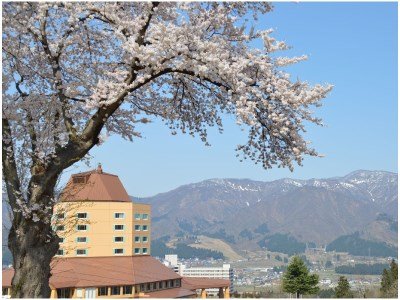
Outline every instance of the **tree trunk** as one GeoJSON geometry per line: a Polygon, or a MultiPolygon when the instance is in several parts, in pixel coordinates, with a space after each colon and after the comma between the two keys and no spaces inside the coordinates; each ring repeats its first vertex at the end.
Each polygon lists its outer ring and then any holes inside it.
{"type": "Polygon", "coordinates": [[[11,228],[9,236],[9,247],[13,255],[13,262],[15,273],[12,282],[12,297],[21,298],[49,298],[51,290],[49,286],[50,270],[50,263],[52,258],[56,253],[59,247],[58,243],[58,239],[51,234],[51,224],[38,224],[38,222],[28,222],[24,219],[23,224],[19,225],[17,230],[11,228]]]}
{"type": "Polygon", "coordinates": [[[8,244],[13,256],[13,264],[15,272],[12,282],[11,296],[18,298],[49,298],[51,290],[49,286],[50,270],[50,263],[52,258],[56,253],[59,247],[58,238],[52,232],[51,224],[40,222],[35,222],[23,219],[19,224],[13,224],[9,234],[8,244]]]}
{"type": "Polygon", "coordinates": [[[296,298],[300,298],[300,293],[298,292],[296,292],[296,298]]]}

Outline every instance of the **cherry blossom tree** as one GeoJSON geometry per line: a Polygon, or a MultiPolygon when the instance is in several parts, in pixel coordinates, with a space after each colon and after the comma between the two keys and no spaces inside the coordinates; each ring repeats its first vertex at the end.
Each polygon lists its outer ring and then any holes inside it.
{"type": "Polygon", "coordinates": [[[56,199],[54,191],[57,180],[64,170],[85,157],[93,146],[101,143],[104,135],[117,134],[129,140],[142,136],[135,126],[160,117],[174,134],[178,131],[199,137],[207,144],[207,127],[216,126],[222,130],[221,115],[234,114],[238,124],[248,131],[248,142],[237,147],[238,154],[255,161],[267,169],[275,165],[292,169],[294,163],[301,165],[304,156],[317,156],[316,152],[303,137],[305,122],[321,124],[321,120],[314,116],[312,108],[318,106],[331,89],[330,85],[310,85],[302,81],[292,81],[282,67],[305,60],[307,56],[295,57],[281,57],[278,52],[289,48],[285,43],[274,39],[270,29],[257,31],[245,19],[257,20],[257,16],[269,12],[271,7],[269,3],[176,2],[113,2],[109,3],[93,2],[79,3],[10,2],[3,4],[3,69],[2,150],[3,176],[13,217],[8,243],[12,253],[15,273],[12,283],[12,296],[17,297],[49,297],[50,261],[58,249],[59,239],[51,227],[50,220],[56,199]],[[256,40],[261,40],[264,46],[258,49],[250,45],[256,40]]]}

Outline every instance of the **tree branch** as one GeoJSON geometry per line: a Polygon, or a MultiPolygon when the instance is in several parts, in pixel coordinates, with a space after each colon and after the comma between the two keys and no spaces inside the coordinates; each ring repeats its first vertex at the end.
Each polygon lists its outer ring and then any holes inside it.
{"type": "Polygon", "coordinates": [[[22,198],[21,185],[17,169],[14,152],[13,139],[10,125],[8,120],[3,115],[2,122],[2,135],[3,137],[2,152],[3,174],[7,192],[8,198],[9,203],[14,213],[14,218],[20,218],[22,217],[21,213],[17,212],[18,208],[18,198],[22,198]]]}

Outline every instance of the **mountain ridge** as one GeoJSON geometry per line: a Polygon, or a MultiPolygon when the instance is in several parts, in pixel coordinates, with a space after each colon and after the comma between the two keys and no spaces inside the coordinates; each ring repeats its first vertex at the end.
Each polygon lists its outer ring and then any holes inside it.
{"type": "MultiPolygon", "coordinates": [[[[238,235],[244,230],[254,231],[257,226],[266,222],[272,233],[291,234],[299,240],[305,242],[315,242],[319,244],[327,244],[339,236],[349,234],[357,230],[361,230],[374,220],[379,213],[385,213],[397,220],[397,173],[386,171],[379,171],[357,170],[341,177],[301,179],[284,178],[271,181],[259,181],[248,179],[226,178],[214,178],[180,186],[168,192],[160,193],[152,197],[142,198],[133,198],[153,205],[153,227],[156,238],[166,235],[174,236],[177,232],[189,234],[215,234],[222,230],[229,236],[235,236],[239,246],[243,244],[243,238],[238,235]]],[[[260,240],[265,237],[260,235],[255,240],[260,240]]]]}

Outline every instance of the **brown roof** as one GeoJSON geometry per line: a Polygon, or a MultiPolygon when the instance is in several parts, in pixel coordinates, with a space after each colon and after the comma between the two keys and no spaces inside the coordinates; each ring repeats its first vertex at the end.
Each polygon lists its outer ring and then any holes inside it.
{"type": "MultiPolygon", "coordinates": [[[[152,292],[148,292],[144,294],[143,298],[181,298],[196,295],[196,292],[194,291],[183,288],[171,288],[173,289],[168,289],[152,292]]],[[[138,296],[141,298],[143,297],[138,296]]]]}
{"type": "MultiPolygon", "coordinates": [[[[76,287],[92,287],[122,285],[130,285],[182,278],[178,274],[164,265],[154,258],[148,255],[141,256],[100,257],[54,258],[51,263],[52,275],[50,278],[50,286],[53,288],[76,287]]],[[[14,271],[13,269],[3,270],[3,278],[2,283],[3,287],[11,286],[11,281],[14,271]]]]}
{"type": "Polygon", "coordinates": [[[193,277],[183,277],[182,280],[182,287],[191,290],[195,289],[210,288],[230,287],[230,282],[229,280],[221,279],[205,278],[193,277]]]}
{"type": "Polygon", "coordinates": [[[131,202],[130,198],[118,177],[115,175],[103,172],[100,167],[96,170],[75,174],[72,175],[66,186],[60,196],[61,201],[83,201],[87,200],[100,201],[114,201],[131,202]]]}
{"type": "Polygon", "coordinates": [[[5,287],[10,287],[11,285],[12,278],[14,274],[14,270],[12,269],[3,269],[2,272],[2,286],[5,287]]]}

